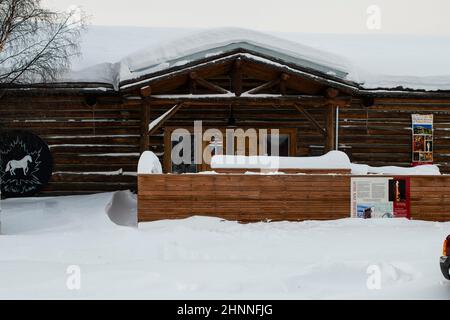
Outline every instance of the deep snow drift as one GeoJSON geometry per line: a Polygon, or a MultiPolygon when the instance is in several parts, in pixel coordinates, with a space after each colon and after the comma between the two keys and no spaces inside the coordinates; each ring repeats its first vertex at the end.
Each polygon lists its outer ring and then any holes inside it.
{"type": "Polygon", "coordinates": [[[113,198],[113,193],[85,196],[32,199],[14,199],[2,201],[2,233],[0,240],[0,299],[27,298],[61,298],[65,299],[94,298],[145,298],[160,299],[233,298],[334,299],[393,298],[408,299],[425,298],[450,299],[450,284],[441,276],[438,264],[444,238],[450,231],[450,223],[439,223],[402,220],[368,220],[346,219],[337,221],[292,223],[292,222],[240,224],[207,217],[194,217],[186,220],[143,223],[137,228],[116,225],[109,219],[106,209],[113,220],[126,224],[135,220],[134,196],[123,192],[113,198]],[[81,268],[81,290],[67,290],[67,267],[75,264],[81,268]],[[377,265],[381,271],[381,290],[369,290],[366,285],[369,276],[366,272],[369,265],[377,265]]]}

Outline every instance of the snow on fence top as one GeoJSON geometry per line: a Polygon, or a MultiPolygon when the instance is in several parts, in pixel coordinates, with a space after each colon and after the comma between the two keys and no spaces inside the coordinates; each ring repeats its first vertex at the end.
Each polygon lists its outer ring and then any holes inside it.
{"type": "Polygon", "coordinates": [[[409,167],[409,168],[394,166],[374,167],[362,164],[351,164],[352,174],[357,175],[377,174],[392,175],[441,175],[439,168],[435,165],[422,165],[414,167],[409,167]]]}
{"type": "Polygon", "coordinates": [[[331,151],[324,155],[315,157],[286,157],[264,156],[244,156],[222,155],[216,155],[211,158],[211,168],[214,169],[293,169],[351,169],[351,163],[348,157],[344,152],[338,151],[331,151]]]}
{"type": "Polygon", "coordinates": [[[382,75],[367,71],[359,64],[344,57],[271,35],[246,29],[232,28],[218,28],[205,31],[191,33],[177,39],[158,43],[128,56],[115,63],[103,63],[78,71],[72,71],[60,80],[63,82],[102,83],[113,85],[117,91],[121,82],[133,80],[143,76],[150,76],[157,72],[161,72],[173,67],[180,67],[201,59],[214,57],[240,48],[305,68],[315,70],[324,74],[352,82],[367,90],[425,90],[429,91],[444,90],[450,90],[450,76],[414,76],[414,71],[409,75],[382,75]]]}
{"type": "MultiPolygon", "coordinates": [[[[352,164],[347,154],[341,151],[331,151],[324,155],[315,157],[287,157],[265,156],[250,156],[216,155],[211,158],[211,167],[213,170],[218,169],[311,169],[349,169],[353,175],[381,174],[388,175],[440,175],[440,169],[435,165],[424,165],[408,168],[393,166],[377,167],[373,167],[363,164],[352,164]]],[[[141,155],[138,166],[138,174],[163,174],[162,166],[157,156],[152,151],[146,151],[141,155]]]]}
{"type": "Polygon", "coordinates": [[[338,151],[331,151],[324,155],[315,157],[285,157],[263,156],[240,156],[218,155],[213,156],[211,160],[211,169],[280,169],[281,171],[284,169],[351,169],[352,175],[382,174],[389,175],[440,175],[439,168],[435,165],[425,165],[408,168],[394,166],[378,167],[372,167],[367,165],[351,163],[349,158],[344,152],[338,151]]]}

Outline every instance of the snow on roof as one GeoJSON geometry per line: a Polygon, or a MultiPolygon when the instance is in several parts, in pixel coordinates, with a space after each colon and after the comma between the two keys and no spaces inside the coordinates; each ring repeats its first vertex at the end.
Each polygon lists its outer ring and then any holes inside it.
{"type": "Polygon", "coordinates": [[[86,63],[99,62],[96,66],[85,68],[87,65],[75,60],[75,67],[84,67],[79,71],[73,71],[63,77],[62,82],[91,82],[112,84],[117,90],[121,82],[135,79],[144,76],[148,76],[175,66],[180,66],[204,58],[208,58],[241,48],[293,64],[356,83],[367,89],[381,90],[402,89],[435,91],[440,90],[450,90],[450,76],[436,74],[443,72],[450,75],[450,65],[446,57],[450,54],[450,47],[444,39],[438,38],[424,41],[421,37],[399,37],[397,41],[394,36],[374,37],[358,35],[282,34],[273,35],[245,29],[231,28],[221,28],[203,31],[194,30],[142,28],[108,27],[94,27],[88,32],[87,41],[83,45],[82,53],[87,52],[86,63]],[[139,50],[120,59],[126,52],[126,48],[132,51],[150,44],[146,49],[139,50]],[[102,58],[111,60],[107,63],[100,63],[102,58]],[[431,60],[427,53],[435,55],[431,60]],[[377,73],[382,72],[387,75],[381,75],[377,73]],[[110,48],[119,48],[114,51],[110,48]]]}
{"type": "Polygon", "coordinates": [[[126,66],[128,73],[121,75],[121,81],[125,81],[168,68],[185,64],[197,60],[229,52],[240,48],[278,58],[291,63],[320,71],[324,73],[332,73],[343,78],[351,72],[351,64],[344,58],[287,40],[263,33],[246,29],[232,28],[219,28],[191,34],[180,39],[174,40],[164,44],[146,49],[131,55],[122,60],[122,64],[126,66]]]}

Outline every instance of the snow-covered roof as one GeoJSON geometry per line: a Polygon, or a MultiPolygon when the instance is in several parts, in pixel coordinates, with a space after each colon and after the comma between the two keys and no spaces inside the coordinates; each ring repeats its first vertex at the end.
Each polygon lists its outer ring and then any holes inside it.
{"type": "MultiPolygon", "coordinates": [[[[114,27],[109,34],[104,29],[89,31],[90,37],[83,47],[83,52],[91,53],[85,60],[91,62],[99,62],[102,57],[101,51],[105,53],[105,59],[115,59],[126,52],[124,48],[135,49],[140,46],[145,47],[149,41],[151,46],[127,55],[116,62],[112,61],[100,63],[94,66],[71,72],[62,78],[62,82],[81,82],[102,83],[113,85],[115,89],[119,89],[121,83],[163,72],[174,67],[180,67],[199,60],[225,54],[240,49],[262,56],[312,70],[349,82],[369,90],[384,90],[401,89],[436,91],[441,90],[446,91],[450,90],[450,65],[447,60],[445,52],[450,53],[450,47],[441,39],[428,43],[429,52],[439,52],[431,45],[440,46],[442,53],[435,55],[435,61],[422,53],[423,47],[419,38],[408,38],[403,47],[408,50],[408,55],[398,47],[398,43],[390,38],[375,38],[378,50],[363,44],[365,37],[360,36],[289,34],[274,35],[245,29],[231,28],[221,28],[203,31],[173,31],[169,34],[163,29],[126,29],[128,35],[136,33],[136,37],[120,37],[120,28],[114,27]],[[119,47],[117,43],[108,41],[117,33],[121,43],[119,47]],[[417,57],[411,58],[415,51],[411,48],[415,42],[417,46],[417,57]],[[377,70],[390,71],[385,75],[378,74],[377,70]],[[109,50],[114,46],[122,48],[116,52],[109,50]],[[442,74],[433,74],[429,69],[438,70],[442,74]],[[96,58],[92,60],[92,51],[96,51],[96,58]],[[97,49],[91,49],[95,42],[97,49]],[[299,40],[309,45],[300,44],[299,40]],[[435,65],[441,61],[440,67],[435,65]],[[333,51],[340,54],[329,53],[333,51]]],[[[85,67],[78,61],[76,67],[85,67]]]]}
{"type": "Polygon", "coordinates": [[[154,47],[143,50],[127,57],[122,60],[121,81],[125,81],[168,68],[183,65],[190,62],[227,53],[239,49],[243,49],[279,59],[296,65],[326,73],[330,73],[342,78],[346,77],[351,71],[351,64],[342,57],[315,49],[295,42],[259,32],[245,29],[231,28],[218,28],[197,33],[154,47]]]}
{"type": "Polygon", "coordinates": [[[241,50],[254,53],[259,57],[268,57],[304,68],[312,70],[345,80],[352,71],[352,64],[342,57],[306,46],[295,42],[256,31],[236,28],[219,28],[210,30],[192,33],[177,39],[156,44],[125,57],[116,63],[102,63],[76,72],[72,71],[61,80],[65,82],[91,82],[112,84],[117,90],[122,82],[127,82],[175,67],[179,67],[206,58],[211,59],[215,57],[241,50]]]}

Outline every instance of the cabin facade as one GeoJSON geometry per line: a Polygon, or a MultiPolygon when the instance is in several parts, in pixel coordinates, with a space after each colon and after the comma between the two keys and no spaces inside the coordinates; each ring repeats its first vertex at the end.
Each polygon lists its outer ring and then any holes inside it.
{"type": "Polygon", "coordinates": [[[434,114],[434,162],[444,174],[450,172],[450,92],[402,88],[383,88],[369,89],[358,83],[347,79],[348,73],[340,64],[319,61],[312,53],[312,60],[304,55],[289,54],[284,46],[280,49],[244,41],[234,41],[224,45],[195,50],[165,61],[143,66],[138,63],[130,69],[133,76],[114,82],[72,82],[6,87],[0,103],[0,129],[27,129],[40,136],[50,147],[54,161],[53,176],[49,185],[42,191],[42,195],[61,195],[90,193],[137,188],[136,170],[140,154],[146,150],[153,151],[160,159],[165,173],[193,173],[211,170],[208,164],[194,165],[177,165],[172,163],[170,155],[174,146],[171,136],[174,130],[181,128],[192,134],[195,121],[202,121],[202,131],[214,128],[224,131],[228,128],[243,129],[253,128],[271,130],[278,129],[280,134],[280,155],[293,157],[320,155],[336,149],[346,152],[352,162],[380,166],[411,166],[412,160],[411,114],[434,114]]]}

